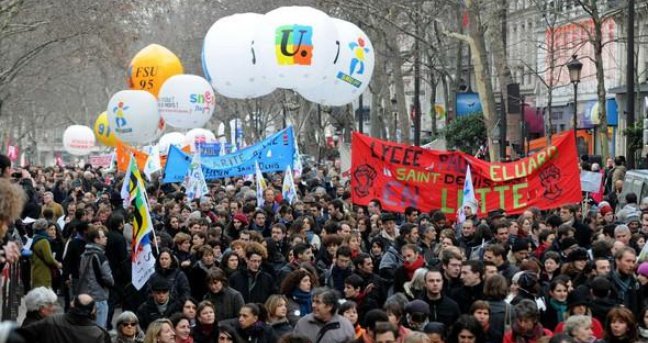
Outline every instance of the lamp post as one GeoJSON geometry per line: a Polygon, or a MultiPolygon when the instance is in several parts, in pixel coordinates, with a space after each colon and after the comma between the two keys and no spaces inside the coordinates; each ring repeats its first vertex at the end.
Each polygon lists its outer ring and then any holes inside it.
{"type": "Polygon", "coordinates": [[[580,82],[581,72],[583,65],[577,58],[577,55],[572,55],[572,59],[567,65],[569,73],[570,81],[574,87],[574,104],[573,123],[573,127],[574,135],[576,138],[577,128],[577,95],[578,83],[580,82]]]}

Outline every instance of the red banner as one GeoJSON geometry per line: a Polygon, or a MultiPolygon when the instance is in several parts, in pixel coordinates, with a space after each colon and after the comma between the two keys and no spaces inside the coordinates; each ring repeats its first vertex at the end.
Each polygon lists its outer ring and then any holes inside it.
{"type": "Polygon", "coordinates": [[[572,130],[553,136],[552,145],[530,157],[507,163],[490,163],[461,152],[425,150],[421,148],[376,139],[357,133],[353,134],[351,179],[352,199],[355,204],[366,205],[373,199],[379,200],[386,211],[403,212],[406,207],[412,206],[422,211],[441,210],[451,218],[455,216],[462,202],[463,188],[467,165],[471,167],[474,189],[479,205],[479,216],[500,208],[508,214],[520,213],[529,208],[552,209],[568,203],[577,203],[581,201],[580,175],[574,135],[572,130]]]}

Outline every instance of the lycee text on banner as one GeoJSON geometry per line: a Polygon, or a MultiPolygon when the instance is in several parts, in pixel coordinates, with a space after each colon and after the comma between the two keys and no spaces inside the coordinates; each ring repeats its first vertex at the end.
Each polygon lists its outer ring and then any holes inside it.
{"type": "Polygon", "coordinates": [[[357,133],[353,134],[352,149],[351,188],[353,203],[366,206],[371,200],[379,200],[384,210],[401,212],[410,205],[421,211],[440,210],[453,219],[462,201],[467,165],[470,165],[475,196],[479,204],[479,214],[502,208],[509,214],[520,213],[531,206],[546,209],[555,208],[563,204],[581,202],[581,188],[575,140],[573,132],[556,135],[551,146],[529,157],[508,163],[491,163],[457,151],[435,151],[376,139],[357,133]]]}

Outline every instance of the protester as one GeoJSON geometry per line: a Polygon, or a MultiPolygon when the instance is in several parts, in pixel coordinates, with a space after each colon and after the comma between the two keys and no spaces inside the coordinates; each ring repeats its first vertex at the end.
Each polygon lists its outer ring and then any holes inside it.
{"type": "Polygon", "coordinates": [[[24,337],[27,342],[57,343],[58,342],[81,343],[93,342],[102,343],[111,343],[110,335],[104,329],[97,325],[94,319],[96,315],[95,301],[87,294],[80,294],[75,297],[72,305],[70,309],[67,313],[53,315],[18,330],[18,333],[24,337]]]}
{"type": "Polygon", "coordinates": [[[125,311],[120,314],[116,319],[116,329],[110,334],[113,336],[112,343],[142,343],[144,340],[144,333],[139,325],[139,321],[135,313],[129,311],[125,311]]]}
{"type": "Polygon", "coordinates": [[[42,286],[30,290],[24,297],[26,312],[25,318],[22,323],[23,328],[24,327],[55,314],[58,303],[58,296],[50,289],[42,286]]]}

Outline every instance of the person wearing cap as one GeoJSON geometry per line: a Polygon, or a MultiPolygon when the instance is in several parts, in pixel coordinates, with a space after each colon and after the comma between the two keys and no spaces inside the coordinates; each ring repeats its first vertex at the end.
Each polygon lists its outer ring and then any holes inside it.
{"type": "Polygon", "coordinates": [[[95,302],[91,296],[87,294],[80,294],[75,297],[70,309],[67,313],[52,315],[42,320],[25,327],[16,330],[27,342],[52,343],[64,342],[69,343],[112,343],[108,332],[96,324],[94,319],[96,315],[96,311],[95,302]]]}
{"type": "Polygon", "coordinates": [[[638,216],[641,212],[637,203],[638,199],[636,193],[630,192],[625,195],[625,199],[626,203],[620,210],[617,207],[617,219],[621,222],[627,223],[627,217],[632,214],[638,216]]]}
{"type": "Polygon", "coordinates": [[[514,264],[516,267],[520,268],[522,262],[526,260],[529,256],[532,248],[532,243],[529,239],[525,238],[519,238],[514,241],[511,250],[511,258],[509,258],[509,262],[514,264]]]}
{"type": "Polygon", "coordinates": [[[157,319],[163,318],[167,318],[174,313],[182,310],[181,304],[177,299],[173,299],[170,295],[171,284],[164,278],[156,278],[152,280],[151,289],[152,296],[138,308],[137,314],[142,328],[147,328],[149,324],[157,319]]]}
{"type": "MultiPolygon", "coordinates": [[[[592,316],[589,305],[591,298],[589,293],[585,287],[581,287],[576,289],[569,293],[568,298],[567,296],[568,312],[567,319],[573,316],[587,316],[591,317],[591,326],[595,339],[603,339],[604,335],[604,330],[603,326],[599,320],[592,316]]],[[[565,331],[566,320],[561,322],[555,327],[554,332],[559,333],[565,331]]]]}
{"type": "Polygon", "coordinates": [[[428,324],[429,320],[430,310],[429,305],[424,301],[419,299],[415,299],[406,304],[404,308],[406,316],[405,322],[405,326],[411,330],[416,331],[423,331],[424,327],[428,324]]]}
{"type": "Polygon", "coordinates": [[[599,204],[599,212],[602,216],[602,225],[613,224],[614,224],[616,220],[614,211],[610,204],[606,202],[602,202],[600,203],[599,204]]]}
{"type": "Polygon", "coordinates": [[[562,263],[563,262],[565,262],[571,252],[579,247],[578,242],[575,238],[571,237],[565,237],[560,241],[559,246],[559,251],[562,263]]]}
{"type": "Polygon", "coordinates": [[[381,226],[380,236],[387,240],[393,244],[396,240],[396,239],[400,234],[396,224],[396,216],[391,213],[385,213],[381,215],[382,228],[381,226]]]}
{"type": "Polygon", "coordinates": [[[567,256],[566,262],[562,268],[562,274],[569,276],[572,281],[574,288],[578,286],[587,282],[588,276],[591,272],[592,267],[588,267],[588,260],[590,260],[590,257],[587,251],[583,248],[578,247],[578,248],[572,250],[567,256]]]}

